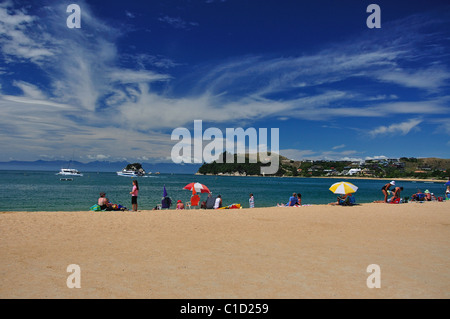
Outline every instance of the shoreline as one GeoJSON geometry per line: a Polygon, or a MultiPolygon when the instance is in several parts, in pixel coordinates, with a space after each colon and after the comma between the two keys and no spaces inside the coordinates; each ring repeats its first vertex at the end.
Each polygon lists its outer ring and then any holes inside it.
{"type": "Polygon", "coordinates": [[[221,210],[207,210],[115,212],[17,212],[0,214],[2,284],[0,288],[0,298],[77,299],[81,298],[222,299],[254,299],[349,298],[353,299],[416,298],[446,299],[450,297],[450,286],[444,278],[450,276],[448,248],[450,217],[448,213],[449,203],[430,202],[422,204],[385,205],[373,203],[350,207],[319,205],[286,209],[274,207],[221,210]],[[81,272],[81,289],[71,289],[66,285],[69,274],[66,267],[73,264],[79,265],[81,272]],[[381,272],[381,289],[371,289],[367,287],[368,265],[379,265],[381,272]]]}
{"type": "MultiPolygon", "coordinates": [[[[230,211],[237,211],[259,209],[269,209],[288,208],[295,209],[293,208],[312,207],[326,207],[341,206],[339,205],[331,205],[328,203],[326,204],[304,204],[301,206],[285,207],[281,207],[276,205],[270,206],[256,206],[252,209],[248,207],[242,207],[238,209],[210,209],[196,208],[190,209],[186,208],[182,210],[178,210],[174,208],[157,210],[151,209],[138,209],[138,213],[172,212],[182,212],[184,211],[199,212],[230,211]]],[[[53,210],[49,211],[43,210],[38,210],[28,211],[22,210],[0,211],[0,215],[6,214],[23,213],[107,213],[128,213],[135,214],[136,212],[129,209],[125,211],[92,211],[88,209],[83,210],[53,210]]],[[[424,201],[418,202],[409,200],[407,203],[402,203],[402,206],[407,205],[419,204],[423,204],[427,205],[431,203],[441,203],[450,202],[444,198],[442,202],[434,200],[430,201],[424,201]]],[[[376,202],[357,202],[353,207],[359,207],[369,205],[379,205],[388,204],[388,206],[396,205],[388,203],[376,202]]]]}
{"type": "MultiPolygon", "coordinates": [[[[92,211],[88,209],[86,210],[71,210],[65,211],[61,210],[49,211],[42,210],[34,211],[25,211],[21,210],[13,211],[0,211],[0,215],[6,214],[25,213],[23,214],[32,213],[72,213],[113,214],[124,214],[149,213],[147,214],[162,212],[162,213],[167,212],[200,212],[205,213],[237,211],[242,211],[260,209],[281,209],[285,208],[292,209],[297,209],[309,207],[316,207],[320,208],[327,207],[344,207],[340,205],[320,204],[305,204],[301,206],[284,207],[276,206],[257,206],[253,208],[243,207],[236,209],[205,209],[199,208],[178,210],[174,208],[157,210],[149,209],[140,209],[136,212],[129,209],[128,211],[92,211]]],[[[445,199],[441,202],[435,201],[424,201],[420,202],[410,201],[406,203],[399,204],[395,204],[376,202],[358,203],[350,207],[377,206],[383,206],[387,204],[388,207],[402,205],[400,206],[413,205],[429,205],[435,203],[441,205],[450,201],[445,199]]]]}

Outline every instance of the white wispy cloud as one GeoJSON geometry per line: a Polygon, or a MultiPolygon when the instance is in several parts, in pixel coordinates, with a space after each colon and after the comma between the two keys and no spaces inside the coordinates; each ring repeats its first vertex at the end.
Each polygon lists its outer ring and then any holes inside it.
{"type": "Polygon", "coordinates": [[[368,132],[373,137],[378,136],[376,135],[395,134],[399,134],[404,135],[408,134],[411,130],[416,129],[420,123],[424,120],[418,119],[411,119],[411,120],[400,123],[392,124],[388,126],[380,126],[377,128],[368,132]]]}
{"type": "Polygon", "coordinates": [[[409,70],[397,69],[379,72],[376,76],[379,80],[397,84],[401,86],[422,89],[433,91],[436,91],[447,85],[450,78],[450,71],[446,70],[445,66],[436,66],[434,65],[429,68],[417,70],[409,70]]]}
{"type": "Polygon", "coordinates": [[[55,53],[49,44],[49,40],[45,36],[41,36],[38,32],[28,33],[27,31],[38,26],[36,17],[28,15],[19,9],[14,9],[11,1],[7,1],[0,4],[0,38],[1,54],[6,61],[10,61],[12,57],[16,59],[30,60],[35,63],[39,63],[54,55],[55,53]]]}
{"type": "Polygon", "coordinates": [[[342,145],[338,145],[331,148],[334,150],[343,148],[347,145],[343,144],[340,144],[342,145]]]}

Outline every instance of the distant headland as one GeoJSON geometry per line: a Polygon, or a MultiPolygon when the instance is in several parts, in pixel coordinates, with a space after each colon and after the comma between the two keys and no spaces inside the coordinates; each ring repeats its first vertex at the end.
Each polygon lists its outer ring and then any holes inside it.
{"type": "MultiPolygon", "coordinates": [[[[450,159],[430,158],[416,158],[410,157],[375,159],[360,161],[354,161],[306,160],[298,161],[292,160],[280,155],[279,160],[280,165],[278,171],[272,176],[287,177],[347,177],[370,178],[424,179],[435,180],[448,180],[450,173],[450,159]]],[[[260,171],[261,166],[264,166],[258,155],[256,163],[250,163],[248,155],[244,155],[245,163],[238,163],[237,159],[237,155],[234,155],[234,162],[226,163],[225,158],[225,153],[220,155],[218,160],[210,163],[204,163],[198,170],[196,174],[201,175],[247,176],[261,176],[260,171]]]]}

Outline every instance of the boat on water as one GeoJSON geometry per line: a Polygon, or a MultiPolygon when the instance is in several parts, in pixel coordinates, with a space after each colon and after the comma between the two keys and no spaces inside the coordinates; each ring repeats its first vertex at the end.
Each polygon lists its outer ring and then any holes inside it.
{"type": "Polygon", "coordinates": [[[140,177],[145,175],[146,174],[139,171],[129,170],[124,169],[121,171],[116,172],[118,176],[133,177],[140,177]]]}
{"type": "Polygon", "coordinates": [[[82,176],[84,175],[77,170],[78,169],[68,168],[63,168],[55,175],[72,176],[82,176]]]}

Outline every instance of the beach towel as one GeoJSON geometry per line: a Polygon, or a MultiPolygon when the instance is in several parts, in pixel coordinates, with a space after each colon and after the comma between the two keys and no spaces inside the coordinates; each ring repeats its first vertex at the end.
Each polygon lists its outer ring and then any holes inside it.
{"type": "Polygon", "coordinates": [[[94,205],[90,207],[90,211],[101,211],[101,207],[97,204],[94,205]]]}
{"type": "Polygon", "coordinates": [[[239,204],[233,204],[226,206],[218,208],[221,209],[240,209],[241,207],[241,205],[239,204]]]}

